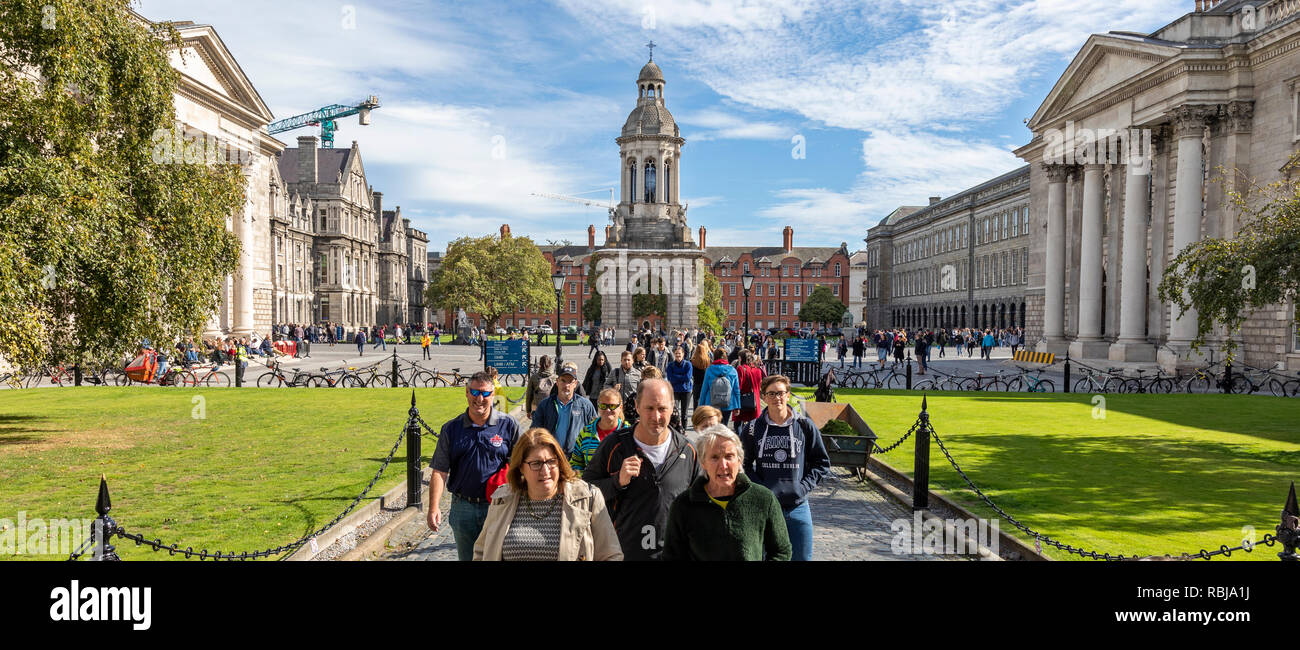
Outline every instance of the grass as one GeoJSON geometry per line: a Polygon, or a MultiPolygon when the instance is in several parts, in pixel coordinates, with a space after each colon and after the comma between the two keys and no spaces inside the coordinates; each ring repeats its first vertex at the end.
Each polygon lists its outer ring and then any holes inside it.
{"type": "MultiPolygon", "coordinates": [[[[0,391],[0,517],[15,520],[21,510],[28,519],[93,518],[99,475],[106,474],[112,499],[112,517],[128,531],[213,551],[250,551],[286,544],[332,520],[367,485],[399,436],[410,408],[411,389],[181,389],[150,387],[85,387],[0,391]]],[[[414,389],[422,418],[435,429],[465,409],[464,388],[414,389]]],[[[402,443],[368,500],[405,481],[406,445],[402,443]]],[[[117,546],[123,559],[161,559],[167,557],[128,541],[117,546]]],[[[434,443],[427,439],[422,446],[422,463],[427,465],[434,443]]],[[[521,395],[524,389],[510,386],[502,391],[512,399],[521,395]]],[[[59,557],[18,555],[16,559],[63,559],[59,557]]]]}
{"type": "MultiPolygon", "coordinates": [[[[1091,394],[1009,394],[933,393],[928,395],[928,412],[935,431],[967,474],[995,503],[1029,527],[1073,546],[1115,554],[1176,554],[1241,544],[1244,526],[1255,526],[1257,541],[1274,529],[1290,483],[1300,477],[1300,400],[1259,396],[1213,395],[1109,395],[1098,405],[1091,394]]],[[[919,415],[921,396],[911,391],[836,390],[836,400],[851,403],[887,447],[907,431],[919,415]]],[[[935,445],[931,444],[930,487],[982,517],[998,517],[965,484],[935,445]]],[[[915,449],[910,440],[881,459],[911,476],[915,449]]],[[[1261,547],[1251,554],[1235,552],[1231,559],[1276,560],[1277,547],[1261,547]]],[[[1081,559],[1046,546],[1047,554],[1056,559],[1081,559]]],[[[1033,542],[1002,519],[1001,529],[1033,542]]],[[[797,390],[810,399],[812,390],[797,390]]]]}

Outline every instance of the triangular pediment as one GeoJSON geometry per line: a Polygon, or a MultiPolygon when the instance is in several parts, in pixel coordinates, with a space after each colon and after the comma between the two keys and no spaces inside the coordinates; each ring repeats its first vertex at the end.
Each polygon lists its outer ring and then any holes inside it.
{"type": "Polygon", "coordinates": [[[269,123],[274,117],[234,58],[211,26],[205,25],[181,25],[177,27],[182,39],[182,48],[169,53],[171,65],[181,73],[182,84],[190,86],[192,90],[208,93],[231,102],[247,113],[248,117],[256,122],[269,123]]]}
{"type": "Polygon", "coordinates": [[[1028,124],[1031,130],[1038,131],[1040,126],[1054,122],[1057,116],[1071,108],[1126,84],[1132,83],[1146,73],[1181,53],[1182,49],[1166,42],[1135,35],[1120,34],[1092,35],[1064,72],[1028,124]]]}

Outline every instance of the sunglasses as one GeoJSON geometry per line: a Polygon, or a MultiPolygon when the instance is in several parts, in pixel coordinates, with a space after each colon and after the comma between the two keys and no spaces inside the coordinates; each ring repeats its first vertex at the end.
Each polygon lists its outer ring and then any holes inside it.
{"type": "Polygon", "coordinates": [[[470,392],[471,396],[480,397],[490,397],[493,393],[494,389],[484,390],[472,389],[471,387],[470,392]]]}
{"type": "Polygon", "coordinates": [[[619,408],[622,404],[613,404],[601,403],[597,406],[602,410],[613,411],[619,408]]]}

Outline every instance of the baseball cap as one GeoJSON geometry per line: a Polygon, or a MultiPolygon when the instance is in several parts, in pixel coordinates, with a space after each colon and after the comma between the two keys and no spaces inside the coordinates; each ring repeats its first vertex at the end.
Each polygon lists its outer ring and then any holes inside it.
{"type": "Polygon", "coordinates": [[[578,367],[576,363],[572,362],[564,362],[560,368],[559,375],[570,375],[577,379],[578,371],[578,367]]]}

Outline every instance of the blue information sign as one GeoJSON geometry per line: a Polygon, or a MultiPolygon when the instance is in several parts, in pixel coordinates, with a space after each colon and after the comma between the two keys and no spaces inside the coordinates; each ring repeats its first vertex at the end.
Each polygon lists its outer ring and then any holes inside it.
{"type": "Polygon", "coordinates": [[[784,360],[789,361],[814,362],[819,361],[819,341],[814,339],[788,338],[784,340],[784,360]]]}
{"type": "Polygon", "coordinates": [[[500,375],[517,374],[529,374],[529,342],[523,339],[489,340],[484,341],[486,345],[485,358],[485,366],[495,367],[500,375]]]}

